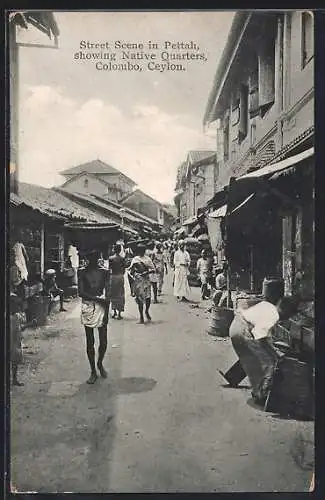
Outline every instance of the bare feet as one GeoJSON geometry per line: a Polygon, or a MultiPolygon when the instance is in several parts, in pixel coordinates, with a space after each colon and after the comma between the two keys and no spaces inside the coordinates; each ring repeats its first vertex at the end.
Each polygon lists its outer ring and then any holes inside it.
{"type": "Polygon", "coordinates": [[[98,365],[98,369],[102,378],[107,378],[107,372],[102,365],[98,365]]]}
{"type": "Polygon", "coordinates": [[[96,382],[97,378],[98,378],[96,373],[92,373],[87,381],[87,384],[94,384],[96,382]]]}

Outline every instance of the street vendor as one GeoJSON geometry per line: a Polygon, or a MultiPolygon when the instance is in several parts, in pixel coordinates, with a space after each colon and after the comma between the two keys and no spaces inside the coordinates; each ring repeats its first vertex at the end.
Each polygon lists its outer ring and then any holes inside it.
{"type": "Polygon", "coordinates": [[[216,289],[212,297],[212,300],[215,305],[218,306],[222,307],[227,298],[227,268],[225,264],[223,266],[216,269],[215,288],[216,289]]]}
{"type": "Polygon", "coordinates": [[[107,338],[108,318],[110,302],[110,271],[104,268],[99,266],[99,252],[95,251],[87,251],[87,259],[88,263],[86,268],[80,269],[78,274],[79,294],[82,300],[81,307],[81,321],[84,326],[86,335],[87,354],[91,372],[89,379],[87,381],[88,384],[94,384],[97,379],[97,375],[95,359],[95,348],[94,329],[97,328],[99,333],[99,342],[97,368],[103,378],[107,378],[107,373],[103,366],[103,362],[107,347],[107,338]]]}
{"type": "Polygon", "coordinates": [[[282,297],[275,306],[270,302],[264,300],[247,309],[238,309],[230,327],[229,333],[234,349],[245,372],[249,379],[252,389],[252,397],[257,404],[264,404],[271,386],[273,376],[279,357],[278,351],[273,346],[271,335],[272,330],[279,321],[287,319],[295,312],[295,304],[291,297],[282,297]]]}

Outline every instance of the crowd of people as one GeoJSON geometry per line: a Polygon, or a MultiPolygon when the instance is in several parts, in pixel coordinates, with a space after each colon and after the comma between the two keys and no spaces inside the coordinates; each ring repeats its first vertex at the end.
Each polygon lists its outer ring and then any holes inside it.
{"type": "MultiPolygon", "coordinates": [[[[131,294],[137,305],[139,316],[138,321],[140,325],[151,321],[151,303],[158,304],[163,291],[165,277],[170,271],[173,275],[172,285],[174,298],[182,302],[190,302],[191,291],[188,280],[191,257],[184,241],[141,241],[124,248],[123,242],[118,242],[114,245],[110,256],[105,261],[98,250],[85,251],[80,257],[78,276],[78,288],[81,301],[81,322],[84,327],[86,336],[86,349],[91,373],[86,383],[94,384],[98,377],[98,371],[101,377],[106,378],[107,374],[103,364],[108,342],[108,323],[110,311],[112,319],[122,320],[125,307],[125,277],[127,277],[131,294]],[[98,356],[96,361],[94,329],[98,329],[99,339],[98,356]]],[[[230,337],[243,369],[250,381],[253,391],[253,397],[258,402],[264,401],[278,360],[278,353],[272,346],[270,339],[270,332],[275,323],[284,318],[288,318],[293,311],[292,304],[285,298],[273,304],[267,301],[263,301],[247,310],[237,313],[230,328],[230,337]]],[[[13,385],[22,385],[17,376],[17,370],[22,358],[21,347],[21,333],[27,320],[19,311],[19,290],[25,280],[26,271],[23,258],[26,253],[23,245],[17,245],[13,248],[11,272],[11,310],[17,313],[11,316],[11,356],[13,385]]],[[[201,286],[201,300],[211,299],[215,306],[224,307],[228,294],[228,277],[226,261],[222,266],[215,265],[212,253],[204,248],[196,263],[197,276],[201,286]]],[[[61,312],[65,310],[63,306],[64,292],[56,283],[56,272],[52,269],[45,271],[44,286],[44,293],[52,297],[59,296],[61,312]]]]}

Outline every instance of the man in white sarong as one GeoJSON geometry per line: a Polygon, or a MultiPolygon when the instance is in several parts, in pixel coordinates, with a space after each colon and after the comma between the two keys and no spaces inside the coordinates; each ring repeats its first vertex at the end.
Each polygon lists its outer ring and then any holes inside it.
{"type": "Polygon", "coordinates": [[[183,240],[180,240],[178,246],[178,250],[175,252],[173,261],[174,269],[174,289],[173,293],[176,297],[182,301],[187,302],[189,301],[190,289],[188,281],[188,277],[190,262],[190,256],[185,248],[185,244],[183,240]]]}
{"type": "Polygon", "coordinates": [[[98,265],[99,256],[98,252],[90,252],[87,254],[88,264],[86,268],[79,270],[78,285],[79,283],[79,295],[82,300],[81,307],[81,321],[85,328],[87,347],[87,354],[91,370],[91,374],[86,383],[93,384],[97,379],[97,375],[95,362],[94,333],[94,328],[97,328],[99,333],[99,342],[97,367],[103,379],[107,377],[107,373],[102,364],[107,348],[107,338],[108,316],[110,301],[110,271],[98,265]]]}

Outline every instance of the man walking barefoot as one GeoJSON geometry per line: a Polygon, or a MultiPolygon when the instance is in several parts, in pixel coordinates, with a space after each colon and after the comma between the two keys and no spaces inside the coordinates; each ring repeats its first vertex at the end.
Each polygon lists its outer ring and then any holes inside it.
{"type": "Polygon", "coordinates": [[[94,328],[97,328],[99,333],[99,343],[97,367],[103,379],[107,377],[107,373],[103,366],[103,361],[107,348],[107,339],[108,317],[110,301],[110,272],[106,269],[98,266],[99,253],[96,251],[91,251],[86,254],[88,262],[87,267],[79,271],[79,295],[82,299],[81,310],[81,321],[85,328],[87,348],[87,354],[91,371],[90,377],[87,381],[88,384],[93,384],[97,381],[97,376],[95,360],[94,333],[94,328]]]}

